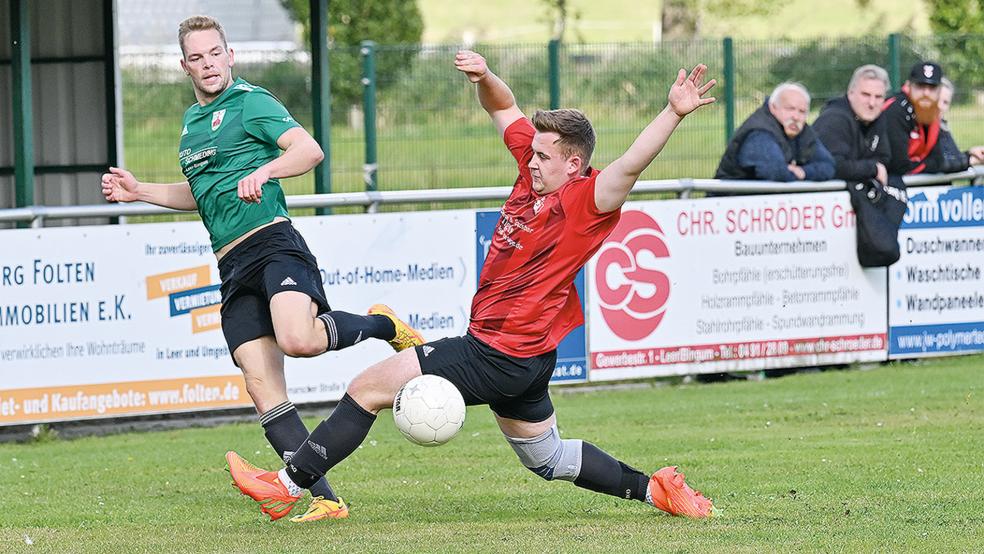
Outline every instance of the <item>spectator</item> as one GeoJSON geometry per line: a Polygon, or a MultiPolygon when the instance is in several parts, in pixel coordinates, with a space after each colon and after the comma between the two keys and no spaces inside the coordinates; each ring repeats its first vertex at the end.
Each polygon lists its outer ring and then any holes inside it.
{"type": "Polygon", "coordinates": [[[901,91],[886,101],[883,110],[891,156],[887,169],[890,174],[945,173],[966,170],[971,162],[970,157],[957,151],[958,156],[947,155],[945,145],[952,140],[945,128],[941,129],[941,84],[943,76],[942,68],[934,62],[928,61],[915,64],[901,91]]]}
{"type": "Polygon", "coordinates": [[[824,106],[814,124],[814,128],[820,140],[829,150],[835,160],[835,177],[850,182],[858,182],[876,179],[884,186],[888,184],[887,164],[891,156],[886,135],[885,121],[880,117],[889,84],[887,71],[876,65],[869,64],[856,68],[849,83],[846,95],[832,99],[824,106]]]}
{"type": "Polygon", "coordinates": [[[729,143],[714,177],[720,179],[749,179],[787,182],[797,180],[824,181],[832,178],[834,174],[834,160],[806,121],[811,96],[801,84],[786,82],[776,87],[765,103],[741,125],[729,143]]]}
{"type": "Polygon", "coordinates": [[[939,106],[940,110],[940,134],[939,141],[942,154],[947,165],[957,167],[956,171],[971,165],[980,165],[984,160],[984,146],[975,146],[966,151],[961,151],[957,145],[950,130],[946,117],[951,105],[953,96],[955,91],[953,83],[944,76],[941,81],[939,106]]]}

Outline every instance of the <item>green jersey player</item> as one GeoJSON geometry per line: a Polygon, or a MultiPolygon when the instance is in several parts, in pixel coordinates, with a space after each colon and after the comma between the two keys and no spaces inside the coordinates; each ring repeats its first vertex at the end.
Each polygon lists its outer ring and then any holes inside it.
{"type": "MultiPolygon", "coordinates": [[[[347,347],[369,337],[387,340],[397,351],[422,343],[421,337],[382,305],[373,306],[366,316],[331,310],[322,285],[318,264],[300,235],[291,224],[279,179],[305,174],[325,157],[318,143],[291,116],[287,110],[269,91],[232,76],[235,56],[219,23],[209,16],[194,16],[180,23],[178,37],[183,56],[180,65],[192,82],[197,102],[186,110],[181,131],[178,159],[186,181],[172,184],[143,183],[123,168],[111,168],[102,177],[102,193],[111,202],[142,201],[175,209],[198,211],[208,231],[218,263],[222,297],[221,318],[223,332],[234,362],[240,368],[269,442],[286,461],[309,435],[292,403],[287,399],[283,356],[308,357],[347,347]]],[[[307,513],[293,519],[299,521],[347,517],[348,509],[323,479],[309,488],[315,499],[307,513]]]]}

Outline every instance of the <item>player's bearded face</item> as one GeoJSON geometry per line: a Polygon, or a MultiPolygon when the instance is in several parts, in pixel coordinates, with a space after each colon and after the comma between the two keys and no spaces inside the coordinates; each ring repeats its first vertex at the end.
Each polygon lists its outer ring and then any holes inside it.
{"type": "Polygon", "coordinates": [[[569,180],[578,174],[581,164],[578,156],[567,156],[555,142],[560,138],[558,134],[553,132],[536,132],[532,141],[533,156],[528,165],[531,173],[533,190],[539,194],[548,194],[558,189],[569,180]]]}
{"type": "Polygon", "coordinates": [[[190,33],[186,37],[183,45],[185,54],[181,64],[191,78],[194,87],[204,98],[213,98],[217,96],[229,86],[232,80],[232,74],[231,69],[234,63],[233,52],[225,45],[220,34],[214,30],[205,30],[190,33]]]}
{"type": "Polygon", "coordinates": [[[908,95],[914,109],[917,122],[923,125],[928,125],[934,122],[940,115],[939,101],[940,95],[940,86],[917,83],[910,83],[908,89],[908,95]]]}

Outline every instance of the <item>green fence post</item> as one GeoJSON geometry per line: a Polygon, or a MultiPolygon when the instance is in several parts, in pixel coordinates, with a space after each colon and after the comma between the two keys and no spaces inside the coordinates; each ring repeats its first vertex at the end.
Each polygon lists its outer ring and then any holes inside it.
{"type": "MultiPolygon", "coordinates": [[[[314,170],[315,192],[319,194],[331,193],[330,104],[331,97],[329,65],[327,43],[328,0],[310,0],[311,28],[311,36],[312,90],[314,137],[320,144],[324,152],[325,158],[314,170]]],[[[327,215],[331,213],[331,208],[319,208],[315,211],[319,215],[327,215]]]]}
{"type": "Polygon", "coordinates": [[[901,36],[897,33],[891,33],[888,38],[888,42],[889,56],[888,61],[890,81],[893,91],[899,90],[901,85],[901,53],[900,42],[901,36]]]}
{"type": "Polygon", "coordinates": [[[557,39],[551,39],[548,44],[549,85],[550,101],[550,109],[560,109],[560,76],[559,59],[560,41],[557,39]]]}
{"type": "Polygon", "coordinates": [[[11,68],[13,88],[12,93],[14,158],[15,164],[15,207],[26,207],[34,204],[34,168],[32,101],[32,90],[30,48],[30,39],[31,31],[28,0],[14,0],[11,4],[10,27],[12,42],[12,60],[11,68]]]}
{"type": "Polygon", "coordinates": [[[730,140],[734,133],[735,129],[735,68],[733,46],[733,40],[730,36],[723,39],[724,85],[725,123],[725,135],[726,142],[730,140]]]}
{"type": "Polygon", "coordinates": [[[367,40],[361,42],[360,52],[362,59],[362,75],[361,82],[363,89],[364,138],[365,146],[365,160],[363,168],[363,175],[366,191],[377,191],[377,151],[376,118],[376,42],[367,40]]]}

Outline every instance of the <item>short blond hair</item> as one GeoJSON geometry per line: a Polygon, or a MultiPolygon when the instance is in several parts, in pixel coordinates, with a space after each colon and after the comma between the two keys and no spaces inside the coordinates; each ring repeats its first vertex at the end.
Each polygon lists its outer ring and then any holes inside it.
{"type": "Polygon", "coordinates": [[[222,41],[224,49],[228,50],[226,36],[220,23],[215,19],[206,15],[195,15],[186,19],[179,24],[178,33],[179,45],[181,48],[183,56],[185,55],[184,39],[191,33],[199,31],[214,30],[218,32],[222,41]]]}
{"type": "Polygon", "coordinates": [[[592,125],[584,113],[576,109],[559,109],[550,111],[540,110],[536,111],[531,121],[538,132],[556,132],[560,137],[556,142],[565,156],[569,157],[575,154],[579,155],[582,161],[581,175],[587,171],[595,146],[596,138],[592,125]]]}

